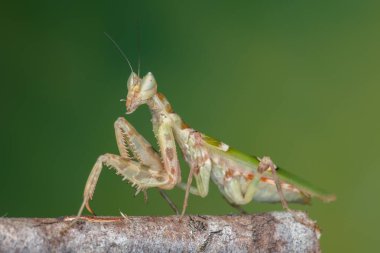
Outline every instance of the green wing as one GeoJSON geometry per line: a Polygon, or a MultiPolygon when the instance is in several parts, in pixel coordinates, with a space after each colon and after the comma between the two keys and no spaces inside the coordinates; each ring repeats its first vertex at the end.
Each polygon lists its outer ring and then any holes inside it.
{"type": "MultiPolygon", "coordinates": [[[[335,195],[330,194],[319,188],[285,170],[281,168],[277,168],[277,173],[280,180],[290,184],[294,186],[300,190],[308,196],[315,197],[325,202],[330,202],[336,199],[335,195]]],[[[242,163],[247,164],[251,168],[253,172],[256,172],[257,168],[259,164],[259,159],[255,156],[249,155],[238,150],[228,146],[228,150],[221,151],[230,156],[234,159],[242,163]]],[[[203,135],[203,138],[206,143],[220,150],[220,148],[223,144],[222,142],[209,136],[203,135]]]]}
{"type": "Polygon", "coordinates": [[[330,194],[323,190],[315,186],[303,179],[281,168],[277,168],[277,173],[280,179],[281,180],[285,181],[288,183],[293,185],[302,191],[306,193],[312,197],[315,197],[325,202],[330,202],[335,200],[336,196],[332,194],[330,194]]]}

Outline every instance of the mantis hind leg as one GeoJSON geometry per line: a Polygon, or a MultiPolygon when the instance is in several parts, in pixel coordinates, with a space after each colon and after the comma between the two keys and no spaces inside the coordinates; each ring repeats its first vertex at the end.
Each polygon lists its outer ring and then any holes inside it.
{"type": "Polygon", "coordinates": [[[168,183],[168,178],[166,174],[162,173],[152,170],[148,167],[137,162],[117,155],[111,154],[104,154],[99,157],[93,167],[86,184],[83,197],[83,202],[78,212],[77,218],[78,216],[79,218],[82,213],[85,206],[89,212],[93,213],[93,212],[88,202],[92,199],[97,182],[99,177],[102,170],[103,165],[109,166],[111,168],[115,170],[117,174],[123,177],[123,180],[127,180],[133,184],[137,189],[137,193],[141,190],[148,188],[155,187],[162,187],[168,183]]]}
{"type": "Polygon", "coordinates": [[[259,159],[260,161],[258,168],[259,173],[263,173],[268,170],[270,170],[273,176],[273,177],[280,199],[282,205],[285,210],[290,211],[290,209],[288,206],[282,187],[276,171],[277,167],[273,162],[270,157],[268,157],[264,156],[263,158],[259,159]]]}

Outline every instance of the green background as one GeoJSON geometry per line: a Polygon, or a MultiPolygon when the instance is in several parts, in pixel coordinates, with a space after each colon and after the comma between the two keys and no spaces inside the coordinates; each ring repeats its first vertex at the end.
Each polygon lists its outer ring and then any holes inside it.
{"type": "MultiPolygon", "coordinates": [[[[373,252],[378,235],[379,219],[375,214],[379,213],[380,165],[379,145],[380,139],[379,99],[380,89],[380,27],[379,2],[353,1],[280,1],[80,1],[38,1],[1,3],[0,14],[1,27],[0,56],[1,72],[0,123],[0,215],[11,217],[60,216],[76,214],[81,202],[85,181],[97,157],[106,152],[117,153],[112,122],[125,113],[124,104],[118,101],[127,95],[126,83],[130,70],[103,32],[111,34],[136,66],[140,48],[142,74],[150,71],[155,75],[161,91],[167,96],[174,108],[193,128],[220,139],[243,151],[261,156],[270,155],[277,164],[337,195],[337,202],[330,204],[314,201],[312,206],[291,205],[297,209],[304,209],[322,228],[321,248],[326,252],[373,252]]],[[[134,189],[109,170],[103,170],[91,205],[98,215],[119,215],[119,211],[132,215],[168,215],[173,213],[154,188],[150,190],[148,203],[144,203],[142,194],[133,197],[134,189]]],[[[205,200],[191,195],[188,214],[226,214],[234,212],[222,199],[212,182],[210,193],[205,200]]],[[[126,117],[148,140],[154,143],[149,111],[145,107],[126,117]]],[[[281,210],[281,206],[253,203],[245,207],[251,212],[281,210]]],[[[167,193],[180,207],[184,194],[181,190],[176,189],[167,193]]],[[[185,179],[189,168],[183,164],[182,170],[185,179]]]]}

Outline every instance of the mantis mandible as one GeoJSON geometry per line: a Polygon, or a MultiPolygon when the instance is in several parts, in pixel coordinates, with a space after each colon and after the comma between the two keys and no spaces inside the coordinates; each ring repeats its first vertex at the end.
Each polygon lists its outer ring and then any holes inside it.
{"type": "Polygon", "coordinates": [[[178,187],[185,190],[185,196],[182,211],[182,216],[185,212],[189,193],[202,197],[206,197],[209,191],[209,183],[210,179],[217,185],[221,193],[230,204],[237,206],[248,204],[253,200],[260,202],[281,202],[284,208],[289,210],[287,202],[308,203],[312,196],[324,201],[329,202],[335,200],[335,196],[328,194],[305,181],[276,166],[268,156],[261,158],[243,153],[218,140],[193,129],[183,121],[179,115],[174,112],[171,105],[164,95],[157,91],[157,83],[152,73],[148,73],[142,78],[132,70],[127,82],[128,92],[126,99],[126,114],[131,114],[140,106],[146,104],[150,109],[152,116],[153,131],[158,142],[159,152],[155,151],[147,140],[123,117],[118,118],[114,124],[117,145],[120,155],[106,154],[99,156],[87,180],[84,192],[83,202],[78,213],[78,218],[85,207],[92,213],[89,203],[93,196],[96,185],[103,166],[107,166],[115,170],[117,174],[137,188],[137,193],[155,187],[165,190],[169,190],[178,187]],[[183,183],[181,179],[181,171],[176,147],[177,143],[190,169],[187,183],[183,183]],[[191,186],[193,178],[195,179],[195,186],[191,186]]]}

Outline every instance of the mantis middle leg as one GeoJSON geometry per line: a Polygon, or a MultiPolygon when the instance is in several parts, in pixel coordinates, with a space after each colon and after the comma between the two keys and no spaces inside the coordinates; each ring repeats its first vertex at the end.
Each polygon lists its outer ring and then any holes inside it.
{"type": "Polygon", "coordinates": [[[182,183],[178,186],[185,190],[185,196],[181,215],[182,217],[185,213],[187,206],[188,199],[189,193],[203,197],[207,196],[209,189],[209,184],[211,171],[212,167],[212,163],[205,150],[203,149],[198,149],[194,156],[192,161],[190,161],[190,171],[188,176],[188,180],[186,184],[182,183]],[[193,177],[194,176],[196,183],[196,187],[192,186],[191,185],[193,177]]]}

